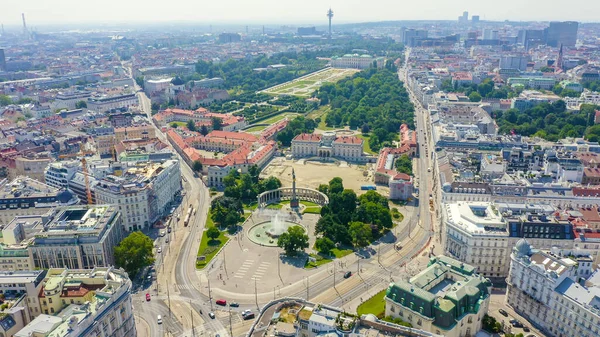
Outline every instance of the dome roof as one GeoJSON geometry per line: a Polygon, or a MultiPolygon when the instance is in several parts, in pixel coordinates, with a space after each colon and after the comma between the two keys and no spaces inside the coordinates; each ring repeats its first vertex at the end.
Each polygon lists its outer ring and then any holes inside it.
{"type": "Polygon", "coordinates": [[[59,192],[57,196],[57,199],[60,203],[65,204],[69,203],[74,197],[73,193],[68,190],[64,190],[60,192],[59,192]]]}
{"type": "Polygon", "coordinates": [[[365,315],[365,320],[372,322],[376,322],[377,321],[377,317],[373,314],[370,313],[365,315]]]}
{"type": "Polygon", "coordinates": [[[529,243],[524,239],[520,239],[516,244],[514,249],[518,254],[522,256],[526,256],[530,255],[531,249],[531,247],[529,243]]]}

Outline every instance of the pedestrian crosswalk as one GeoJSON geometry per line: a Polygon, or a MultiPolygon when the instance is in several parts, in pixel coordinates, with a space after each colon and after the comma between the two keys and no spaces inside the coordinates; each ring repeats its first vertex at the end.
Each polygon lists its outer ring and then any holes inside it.
{"type": "Polygon", "coordinates": [[[259,281],[268,271],[268,267],[269,269],[270,262],[261,262],[259,266],[255,271],[251,279],[254,280],[259,281]]]}
{"type": "Polygon", "coordinates": [[[195,288],[190,284],[174,284],[172,285],[174,289],[185,290],[192,290],[195,288]]]}
{"type": "Polygon", "coordinates": [[[254,264],[254,260],[252,260],[246,259],[242,265],[234,275],[234,278],[238,278],[243,279],[248,271],[252,266],[254,264]]]}

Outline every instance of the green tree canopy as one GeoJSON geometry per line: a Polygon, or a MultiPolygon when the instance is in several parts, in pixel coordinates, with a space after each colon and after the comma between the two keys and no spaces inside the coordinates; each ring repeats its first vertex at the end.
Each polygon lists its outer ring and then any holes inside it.
{"type": "Polygon", "coordinates": [[[209,237],[211,241],[217,239],[220,235],[220,230],[216,227],[213,226],[213,227],[208,228],[207,233],[208,239],[209,237]]]}
{"type": "Polygon", "coordinates": [[[153,250],[153,241],[146,235],[139,231],[131,232],[125,239],[124,238],[114,250],[115,261],[117,266],[123,268],[129,274],[130,278],[134,278],[142,268],[146,267],[154,263],[153,250]]]}
{"type": "Polygon", "coordinates": [[[299,251],[302,251],[309,246],[308,238],[301,226],[290,226],[288,230],[279,236],[277,243],[278,247],[283,248],[288,256],[296,256],[299,251]]]}
{"type": "Polygon", "coordinates": [[[396,161],[395,164],[398,171],[399,172],[407,174],[412,176],[413,175],[413,171],[412,169],[413,167],[411,158],[404,154],[405,155],[401,155],[396,161]]]}
{"type": "Polygon", "coordinates": [[[372,230],[370,225],[360,222],[351,222],[349,228],[349,233],[352,239],[353,246],[360,248],[368,246],[372,240],[372,230]]]}
{"type": "Polygon", "coordinates": [[[192,168],[195,172],[199,172],[202,171],[203,167],[202,163],[198,160],[196,160],[193,162],[193,166],[192,168]]]}
{"type": "Polygon", "coordinates": [[[189,120],[188,120],[186,125],[189,130],[192,131],[196,131],[196,127],[195,122],[191,119],[189,120]]]}
{"type": "Polygon", "coordinates": [[[81,101],[76,102],[75,107],[77,109],[87,108],[87,103],[85,101],[81,100],[81,101]]]}
{"type": "Polygon", "coordinates": [[[317,250],[323,254],[328,255],[330,254],[332,249],[336,247],[335,246],[334,242],[330,239],[326,237],[322,237],[317,239],[315,243],[315,248],[316,246],[317,250]]]}

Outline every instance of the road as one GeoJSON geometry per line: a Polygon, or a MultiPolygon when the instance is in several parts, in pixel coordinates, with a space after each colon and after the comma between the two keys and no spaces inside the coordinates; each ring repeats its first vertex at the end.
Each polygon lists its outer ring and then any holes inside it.
{"type": "MultiPolygon", "coordinates": [[[[158,278],[157,283],[164,283],[156,286],[159,295],[149,302],[145,302],[145,293],[141,292],[133,298],[140,310],[136,310],[140,317],[148,323],[154,337],[164,336],[165,334],[177,336],[182,335],[188,336],[197,335],[206,331],[205,335],[219,334],[221,337],[229,335],[222,322],[218,319],[212,319],[207,315],[211,310],[208,297],[199,291],[200,282],[195,270],[196,253],[204,228],[210,202],[208,189],[179,155],[173,151],[180,161],[181,173],[185,183],[186,197],[178,211],[183,219],[189,203],[196,209],[195,215],[191,219],[188,227],[174,226],[174,236],[181,235],[178,241],[171,239],[168,248],[163,248],[163,252],[157,265],[158,278]],[[189,317],[177,316],[174,312],[175,306],[187,306],[178,311],[189,311],[190,306],[194,312],[190,312],[189,317]],[[161,315],[163,319],[162,326],[157,323],[157,315],[161,315]],[[195,331],[185,331],[182,326],[194,327],[195,331]],[[194,318],[197,314],[205,324],[200,324],[199,319],[194,323],[194,318]],[[175,243],[182,241],[182,245],[171,248],[175,243]],[[163,291],[167,291],[166,302],[163,291]]],[[[140,89],[138,85],[134,84],[140,103],[140,107],[146,114],[148,119],[156,129],[156,136],[162,141],[170,145],[164,133],[152,123],[151,104],[150,100],[140,89]]]]}

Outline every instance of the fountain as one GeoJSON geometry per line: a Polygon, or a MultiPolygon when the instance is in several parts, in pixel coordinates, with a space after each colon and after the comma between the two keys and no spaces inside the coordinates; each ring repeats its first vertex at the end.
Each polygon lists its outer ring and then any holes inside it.
{"type": "Polygon", "coordinates": [[[284,219],[283,215],[278,212],[271,216],[271,220],[260,222],[249,229],[248,234],[248,238],[253,242],[259,245],[277,247],[277,238],[287,231],[289,227],[296,226],[303,228],[300,224],[284,219]]]}

